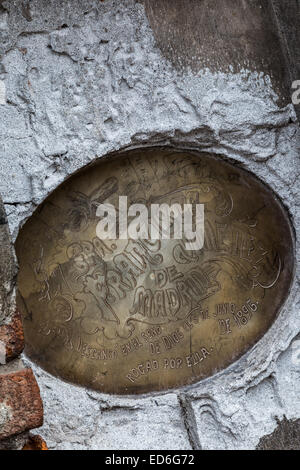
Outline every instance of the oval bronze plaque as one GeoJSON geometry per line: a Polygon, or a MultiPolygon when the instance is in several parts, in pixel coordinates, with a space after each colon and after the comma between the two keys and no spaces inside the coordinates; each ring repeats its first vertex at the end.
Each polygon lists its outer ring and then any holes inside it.
{"type": "Polygon", "coordinates": [[[19,275],[20,307],[23,315],[27,352],[32,359],[57,376],[104,392],[120,394],[141,393],[165,390],[193,383],[212,375],[234,362],[261,338],[275,319],[288,293],[293,275],[294,240],[290,223],[276,196],[253,175],[213,155],[166,148],[134,150],[102,159],[75,174],[50,195],[23,227],[16,243],[20,269],[19,275]],[[151,204],[204,204],[204,247],[198,250],[188,251],[184,240],[104,240],[97,237],[96,230],[99,220],[97,208],[105,202],[119,208],[119,196],[128,196],[128,205],[139,202],[149,208],[151,204]]]}

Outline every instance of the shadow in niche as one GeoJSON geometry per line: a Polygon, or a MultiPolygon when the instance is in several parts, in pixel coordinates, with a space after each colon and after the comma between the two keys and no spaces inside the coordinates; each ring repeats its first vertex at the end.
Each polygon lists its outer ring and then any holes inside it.
{"type": "Polygon", "coordinates": [[[273,11],[272,2],[256,0],[247,1],[225,0],[174,0],[170,1],[160,0],[142,0],[147,16],[158,46],[166,58],[178,69],[189,69],[195,72],[207,69],[214,72],[238,72],[245,70],[266,74],[270,76],[275,90],[280,98],[280,105],[284,106],[291,101],[289,68],[285,56],[287,52],[284,48],[273,11]]]}
{"type": "Polygon", "coordinates": [[[277,423],[277,427],[272,434],[269,435],[262,438],[257,446],[257,450],[300,450],[300,420],[288,420],[285,415],[282,421],[276,418],[277,423]]]}

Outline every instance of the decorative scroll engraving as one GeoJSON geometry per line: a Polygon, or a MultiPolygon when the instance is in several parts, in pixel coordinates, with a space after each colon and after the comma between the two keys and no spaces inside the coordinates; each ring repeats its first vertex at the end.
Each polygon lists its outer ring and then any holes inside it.
{"type": "Polygon", "coordinates": [[[162,148],[136,150],[104,159],[76,174],[56,190],[39,208],[22,229],[17,241],[17,252],[20,264],[19,283],[19,302],[23,315],[28,354],[50,372],[68,380],[105,392],[123,394],[162,390],[194,383],[226,367],[248,350],[270,327],[283,303],[293,276],[293,240],[290,224],[282,208],[271,192],[253,176],[212,155],[162,148]],[[184,240],[101,240],[96,235],[97,207],[105,202],[117,207],[119,195],[127,195],[129,204],[140,203],[150,208],[151,204],[205,204],[205,236],[203,249],[196,251],[188,251],[184,240]]]}

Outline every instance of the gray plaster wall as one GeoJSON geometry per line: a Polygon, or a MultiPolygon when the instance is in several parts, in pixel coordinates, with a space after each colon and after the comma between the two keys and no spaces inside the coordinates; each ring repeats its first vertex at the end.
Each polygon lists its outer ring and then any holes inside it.
{"type": "MultiPolygon", "coordinates": [[[[69,175],[91,161],[113,150],[149,145],[164,144],[210,151],[232,159],[256,174],[280,196],[288,211],[295,227],[299,227],[300,130],[292,104],[280,108],[272,79],[268,74],[241,64],[238,71],[180,70],[165,58],[157,46],[142,3],[131,0],[79,1],[35,0],[29,1],[13,0],[1,2],[0,19],[2,58],[0,69],[0,187],[13,237],[17,236],[20,226],[44,198],[69,175]]],[[[261,341],[244,357],[225,371],[195,386],[149,397],[112,397],[67,384],[51,376],[36,366],[32,365],[40,387],[45,409],[45,424],[38,432],[52,449],[254,449],[262,437],[273,432],[277,425],[277,419],[296,419],[300,417],[300,336],[299,295],[300,273],[298,268],[289,297],[277,321],[261,341]]]]}

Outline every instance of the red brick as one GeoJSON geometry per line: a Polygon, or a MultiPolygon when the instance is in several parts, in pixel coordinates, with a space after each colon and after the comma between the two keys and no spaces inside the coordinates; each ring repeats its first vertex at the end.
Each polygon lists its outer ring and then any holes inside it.
{"type": "Polygon", "coordinates": [[[8,324],[0,325],[0,340],[5,344],[6,348],[6,362],[10,362],[12,360],[16,358],[20,355],[24,348],[24,336],[21,318],[19,312],[16,312],[8,324]]]}
{"type": "Polygon", "coordinates": [[[44,451],[48,450],[48,448],[46,442],[40,437],[42,436],[34,435],[30,435],[28,440],[24,446],[22,450],[40,451],[44,451]]]}
{"type": "Polygon", "coordinates": [[[0,375],[0,440],[22,432],[39,427],[43,424],[43,406],[38,385],[31,369],[23,369],[16,372],[0,375]]]}

